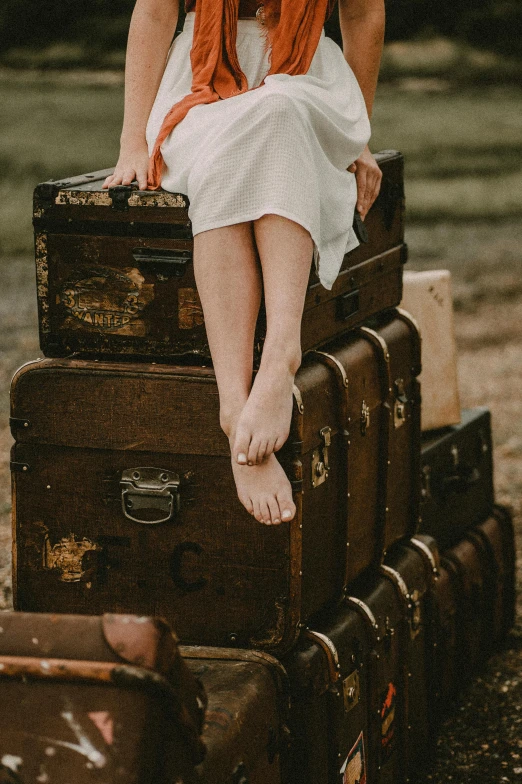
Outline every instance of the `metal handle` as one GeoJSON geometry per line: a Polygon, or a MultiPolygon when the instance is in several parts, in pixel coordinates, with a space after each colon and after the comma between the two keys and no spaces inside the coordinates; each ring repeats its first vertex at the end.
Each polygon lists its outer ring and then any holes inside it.
{"type": "Polygon", "coordinates": [[[458,494],[462,494],[467,492],[469,488],[474,486],[480,482],[481,478],[481,471],[476,467],[462,466],[453,474],[447,475],[443,480],[443,488],[445,493],[449,495],[454,493],[458,494]]]}
{"type": "Polygon", "coordinates": [[[139,467],[123,471],[120,482],[122,506],[123,513],[127,519],[141,524],[155,525],[172,520],[180,512],[180,479],[178,475],[168,470],[148,467],[139,467]],[[141,516],[137,516],[141,511],[145,513],[141,516]]]}
{"type": "Polygon", "coordinates": [[[154,274],[161,280],[166,280],[172,277],[182,278],[192,260],[192,252],[188,250],[181,250],[150,248],[134,248],[132,254],[141,272],[154,274]]]}
{"type": "Polygon", "coordinates": [[[359,312],[360,308],[360,303],[359,288],[353,291],[339,297],[337,301],[337,320],[346,321],[359,312]]]}

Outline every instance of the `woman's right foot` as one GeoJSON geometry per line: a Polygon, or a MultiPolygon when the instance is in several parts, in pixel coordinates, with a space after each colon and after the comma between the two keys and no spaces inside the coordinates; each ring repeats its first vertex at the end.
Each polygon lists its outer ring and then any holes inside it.
{"type": "Polygon", "coordinates": [[[241,466],[232,456],[232,468],[239,499],[249,513],[255,517],[258,522],[268,525],[277,525],[283,522],[289,522],[295,517],[296,507],[293,501],[291,484],[275,454],[271,454],[262,464],[251,466],[241,466]]]}

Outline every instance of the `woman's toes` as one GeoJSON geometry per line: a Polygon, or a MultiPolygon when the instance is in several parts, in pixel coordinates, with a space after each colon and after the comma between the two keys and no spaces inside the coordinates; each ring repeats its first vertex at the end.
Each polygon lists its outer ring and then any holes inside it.
{"type": "Polygon", "coordinates": [[[261,449],[261,441],[257,438],[252,440],[247,454],[247,459],[248,465],[257,465],[262,461],[259,456],[261,449]]]}
{"type": "Polygon", "coordinates": [[[260,504],[260,509],[262,517],[262,522],[267,525],[271,525],[272,520],[270,511],[269,506],[265,498],[260,504]]]}
{"type": "Polygon", "coordinates": [[[291,499],[285,495],[279,495],[277,500],[281,511],[281,518],[283,522],[289,522],[294,519],[296,513],[296,509],[295,505],[291,499]]]}
{"type": "Polygon", "coordinates": [[[267,501],[270,513],[271,519],[272,524],[277,525],[281,523],[281,512],[276,498],[272,495],[267,501]]]}
{"type": "Polygon", "coordinates": [[[234,454],[237,463],[241,465],[247,465],[249,460],[248,456],[250,445],[250,438],[244,432],[239,431],[237,432],[234,447],[234,454]]]}

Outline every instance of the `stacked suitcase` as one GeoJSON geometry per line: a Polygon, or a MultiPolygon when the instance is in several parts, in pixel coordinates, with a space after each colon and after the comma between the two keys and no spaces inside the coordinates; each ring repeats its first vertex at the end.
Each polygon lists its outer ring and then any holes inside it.
{"type": "MultiPolygon", "coordinates": [[[[192,269],[192,243],[185,196],[121,187],[101,191],[107,171],[40,185],[36,190],[34,215],[41,344],[47,358],[21,367],[12,386],[14,565],[15,612],[0,639],[0,686],[23,705],[16,722],[7,721],[0,747],[7,781],[25,781],[36,769],[41,781],[62,783],[45,749],[76,749],[74,781],[92,782],[106,760],[105,781],[225,784],[399,784],[413,779],[430,758],[438,722],[465,674],[509,631],[513,616],[513,533],[510,515],[493,503],[490,425],[488,411],[465,412],[461,425],[425,436],[421,446],[421,341],[414,318],[398,307],[402,294],[404,189],[402,156],[392,151],[377,156],[384,174],[381,194],[365,222],[355,221],[361,245],[347,256],[332,293],[324,291],[312,273],[303,322],[304,362],[296,378],[291,434],[279,457],[293,485],[298,514],[292,524],[268,528],[255,523],[238,502],[230,470],[228,443],[219,428],[217,391],[192,269]],[[30,744],[36,730],[23,730],[41,690],[54,696],[55,716],[41,737],[59,736],[55,746],[30,744]],[[184,666],[175,641],[153,617],[165,618],[180,637],[184,666]],[[208,702],[202,738],[208,752],[203,762],[199,738],[205,691],[208,702]],[[171,695],[173,716],[164,719],[165,695],[171,695]]],[[[259,355],[265,332],[261,313],[255,340],[259,355]]]]}

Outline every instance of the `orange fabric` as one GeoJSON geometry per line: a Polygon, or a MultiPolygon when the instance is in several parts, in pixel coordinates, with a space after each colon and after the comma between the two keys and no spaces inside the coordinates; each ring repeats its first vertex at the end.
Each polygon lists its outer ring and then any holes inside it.
{"type": "MultiPolygon", "coordinates": [[[[248,88],[247,80],[240,67],[236,50],[237,27],[239,12],[239,0],[196,0],[196,15],[191,60],[193,77],[192,92],[171,108],[164,120],[155,143],[149,163],[148,188],[154,191],[160,187],[163,168],[161,145],[176,126],[187,114],[192,107],[202,104],[208,104],[246,92],[248,88]]],[[[265,0],[264,5],[268,43],[270,47],[270,74],[283,73],[291,75],[305,74],[308,70],[318,45],[329,6],[329,0],[265,0]]]]}

